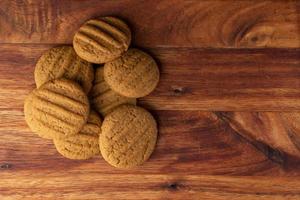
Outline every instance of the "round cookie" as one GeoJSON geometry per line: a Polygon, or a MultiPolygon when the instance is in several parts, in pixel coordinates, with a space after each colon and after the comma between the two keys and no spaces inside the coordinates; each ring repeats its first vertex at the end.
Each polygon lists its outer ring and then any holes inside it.
{"type": "Polygon", "coordinates": [[[154,90],[158,83],[159,79],[159,70],[157,65],[153,58],[149,55],[140,50],[136,49],[130,49],[119,58],[111,62],[106,63],[104,66],[104,79],[113,90],[121,95],[133,98],[137,98],[142,97],[147,95],[154,90]]]}
{"type": "Polygon", "coordinates": [[[156,122],[150,113],[144,109],[140,107],[132,105],[121,105],[105,117],[101,128],[102,132],[100,136],[100,150],[103,157],[107,162],[113,166],[120,168],[131,168],[139,165],[146,161],[150,156],[154,149],[156,143],[157,137],[157,127],[156,122]]]}
{"type": "Polygon", "coordinates": [[[113,60],[118,57],[127,50],[130,44],[131,40],[131,32],[129,28],[126,23],[119,19],[114,17],[102,17],[102,18],[90,20],[83,24],[75,34],[73,40],[73,45],[76,52],[83,59],[93,63],[104,63],[113,60]]]}
{"type": "Polygon", "coordinates": [[[92,110],[88,118],[87,122],[83,127],[78,134],[67,136],[59,139],[55,139],[53,140],[56,148],[59,153],[65,157],[71,159],[88,159],[95,155],[99,154],[100,150],[99,149],[99,136],[101,132],[101,127],[102,121],[98,114],[94,111],[92,110]]]}
{"type": "Polygon", "coordinates": [[[106,116],[109,113],[116,107],[123,104],[131,104],[136,105],[136,99],[134,98],[130,98],[122,96],[110,89],[108,85],[105,81],[103,75],[103,67],[100,67],[96,69],[94,84],[90,93],[90,96],[91,104],[98,112],[102,114],[102,116],[106,116]]]}
{"type": "Polygon", "coordinates": [[[66,79],[57,79],[48,82],[31,92],[25,101],[24,108],[25,119],[30,128],[40,136],[44,138],[50,139],[62,137],[78,133],[86,122],[89,114],[89,103],[86,95],[78,84],[66,79]]]}
{"type": "Polygon", "coordinates": [[[77,56],[75,50],[70,46],[61,46],[59,47],[55,47],[49,50],[40,57],[36,65],[34,73],[35,78],[36,86],[39,87],[50,80],[61,78],[65,78],[68,79],[73,80],[80,84],[85,92],[85,94],[89,92],[92,86],[92,82],[94,78],[94,72],[92,64],[84,60],[77,56]]]}

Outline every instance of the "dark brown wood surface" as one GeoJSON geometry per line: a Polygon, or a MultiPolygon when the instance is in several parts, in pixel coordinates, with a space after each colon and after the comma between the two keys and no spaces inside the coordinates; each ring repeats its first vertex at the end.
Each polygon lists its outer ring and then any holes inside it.
{"type": "Polygon", "coordinates": [[[0,1],[0,199],[160,199],[285,199],[300,199],[300,33],[300,1],[196,1],[165,0],[145,1],[126,0],[122,1],[71,0],[11,0],[0,1]],[[57,153],[51,141],[42,139],[32,133],[24,121],[23,106],[24,98],[35,86],[33,76],[34,65],[40,55],[51,47],[71,43],[74,32],[85,20],[102,15],[112,15],[119,16],[129,22],[134,33],[133,44],[152,54],[159,64],[161,72],[161,80],[156,90],[150,95],[139,100],[139,104],[149,109],[158,121],[159,127],[159,138],[156,149],[148,162],[141,166],[131,170],[123,170],[112,168],[100,156],[86,161],[77,161],[65,159],[57,153]]]}
{"type": "Polygon", "coordinates": [[[37,1],[31,0],[2,0],[0,4],[1,17],[0,22],[1,42],[36,43],[70,43],[75,32],[88,18],[106,15],[113,15],[121,17],[127,20],[135,34],[134,44],[146,47],[169,46],[190,47],[295,47],[300,47],[299,24],[299,3],[295,1],[280,1],[240,0],[236,1],[210,0],[199,1],[195,0],[184,1],[180,0],[143,0],[139,1],[129,0],[116,1],[104,0],[62,0],[41,0],[37,1]]]}

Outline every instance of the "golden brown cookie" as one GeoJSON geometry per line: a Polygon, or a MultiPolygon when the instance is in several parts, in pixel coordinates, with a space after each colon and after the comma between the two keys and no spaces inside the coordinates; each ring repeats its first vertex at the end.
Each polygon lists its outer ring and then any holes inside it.
{"type": "Polygon", "coordinates": [[[131,32],[129,28],[126,23],[119,19],[114,17],[103,17],[99,19],[93,19],[88,21],[79,28],[74,37],[73,41],[73,45],[75,50],[80,57],[90,62],[95,63],[104,63],[112,60],[118,57],[127,50],[131,41],[131,32]]]}
{"type": "Polygon", "coordinates": [[[76,134],[64,137],[60,139],[54,139],[54,143],[57,150],[60,154],[67,158],[72,159],[88,159],[94,156],[95,155],[99,154],[100,150],[99,149],[99,136],[101,132],[101,127],[102,121],[98,114],[94,111],[92,110],[89,115],[87,123],[85,124],[78,134],[76,134]]]}
{"type": "Polygon", "coordinates": [[[113,90],[121,95],[133,98],[137,98],[142,97],[147,95],[154,90],[158,83],[159,79],[159,70],[157,65],[153,58],[149,55],[140,50],[136,49],[130,49],[119,58],[105,64],[104,67],[104,79],[113,90]]]}
{"type": "Polygon", "coordinates": [[[136,105],[136,99],[134,98],[130,98],[122,96],[110,89],[109,85],[104,81],[103,72],[103,67],[100,67],[96,69],[94,84],[90,93],[90,96],[91,104],[98,112],[102,114],[102,116],[106,116],[109,113],[116,107],[123,104],[131,104],[136,105]]]}
{"type": "Polygon", "coordinates": [[[141,164],[147,160],[150,156],[154,149],[156,143],[157,137],[157,127],[156,122],[150,113],[144,109],[140,107],[132,105],[121,105],[105,117],[101,128],[102,132],[100,136],[100,150],[103,157],[107,162],[113,166],[120,168],[130,168],[141,164]]]}
{"type": "Polygon", "coordinates": [[[48,82],[31,92],[25,101],[24,108],[25,119],[31,130],[35,132],[41,137],[51,139],[61,137],[78,133],[86,122],[89,114],[89,103],[86,95],[78,84],[66,79],[57,79],[48,82]]]}
{"type": "Polygon", "coordinates": [[[37,87],[39,87],[43,84],[50,80],[61,78],[65,78],[68,79],[73,80],[80,84],[85,92],[88,93],[92,86],[92,82],[94,77],[94,73],[93,69],[92,64],[85,61],[76,55],[74,49],[70,46],[59,46],[61,47],[56,47],[49,50],[40,57],[36,65],[34,74],[37,87]]]}

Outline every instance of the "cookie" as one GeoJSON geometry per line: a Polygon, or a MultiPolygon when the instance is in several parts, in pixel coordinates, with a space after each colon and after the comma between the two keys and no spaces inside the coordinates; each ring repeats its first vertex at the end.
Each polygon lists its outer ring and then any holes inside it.
{"type": "Polygon", "coordinates": [[[103,67],[100,67],[96,69],[94,84],[90,93],[90,96],[91,104],[102,116],[106,116],[109,113],[116,107],[123,104],[131,104],[136,105],[136,99],[134,98],[130,98],[122,96],[110,89],[109,85],[104,81],[103,72],[103,67]]]}
{"type": "Polygon", "coordinates": [[[36,86],[39,87],[50,80],[61,78],[65,78],[68,79],[73,80],[80,84],[85,92],[88,93],[92,86],[92,82],[94,77],[94,73],[93,69],[92,64],[84,60],[77,56],[75,50],[70,46],[59,46],[61,47],[56,47],[49,50],[40,57],[36,65],[34,73],[35,78],[36,86]]]}
{"type": "Polygon", "coordinates": [[[101,132],[101,127],[102,121],[98,114],[94,111],[92,110],[88,118],[87,122],[83,127],[78,134],[67,136],[63,138],[59,139],[55,139],[53,140],[56,148],[59,153],[65,157],[71,159],[88,159],[94,156],[95,155],[99,154],[100,150],[99,149],[99,136],[101,132]]]}
{"type": "Polygon", "coordinates": [[[62,137],[78,133],[86,122],[89,114],[89,103],[86,95],[78,84],[66,79],[57,79],[48,82],[31,92],[25,101],[24,108],[25,119],[30,128],[40,136],[44,138],[50,139],[62,137]]]}
{"type": "Polygon", "coordinates": [[[147,95],[154,90],[158,83],[159,79],[159,70],[157,65],[153,58],[149,55],[140,50],[136,49],[130,49],[119,58],[105,64],[104,67],[104,79],[113,90],[121,95],[133,98],[137,98],[142,97],[147,95]]]}
{"type": "Polygon", "coordinates": [[[132,105],[121,105],[105,117],[101,128],[102,132],[100,136],[100,150],[103,157],[110,165],[120,168],[131,168],[140,165],[148,159],[153,151],[156,143],[157,137],[157,127],[156,122],[150,113],[144,109],[140,107],[132,105]]]}
{"type": "Polygon", "coordinates": [[[103,17],[99,19],[94,19],[90,20],[83,24],[75,34],[73,40],[73,45],[76,52],[83,59],[93,63],[104,63],[112,60],[118,57],[127,50],[131,41],[131,32],[129,28],[126,23],[119,19],[114,17],[103,17]]]}

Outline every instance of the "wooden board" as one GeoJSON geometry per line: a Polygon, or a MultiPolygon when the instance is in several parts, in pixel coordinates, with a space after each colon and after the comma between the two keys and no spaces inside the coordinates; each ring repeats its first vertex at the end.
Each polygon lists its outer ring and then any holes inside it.
{"type": "MultiPolygon", "coordinates": [[[[161,80],[155,91],[149,96],[140,99],[141,103],[149,108],[157,110],[193,110],[216,111],[300,111],[300,62],[299,57],[300,53],[300,49],[295,49],[291,50],[281,49],[256,50],[252,49],[204,49],[182,48],[148,48],[147,51],[151,53],[160,64],[161,80]]],[[[2,92],[6,92],[6,97],[15,88],[22,91],[22,96],[17,96],[23,100],[25,96],[34,86],[33,71],[36,60],[48,49],[57,45],[7,44],[2,44],[0,50],[2,63],[0,84],[3,86],[2,92]],[[21,88],[16,88],[19,80],[22,80],[21,88]],[[18,69],[17,71],[11,69],[11,65],[18,69]]],[[[5,98],[1,101],[9,104],[12,98],[5,98]]]]}
{"type": "Polygon", "coordinates": [[[29,0],[17,0],[7,1],[0,1],[0,42],[35,43],[70,43],[74,33],[79,27],[83,23],[89,18],[106,15],[115,15],[123,18],[130,23],[135,36],[134,44],[140,46],[155,47],[159,46],[202,47],[300,47],[299,24],[299,1],[266,1],[240,0],[236,1],[210,0],[199,1],[195,0],[184,1],[180,0],[143,0],[139,1],[129,0],[116,1],[102,0],[74,0],[70,1],[66,0],[41,0],[37,1],[29,0]]]}
{"type": "Polygon", "coordinates": [[[166,199],[293,199],[300,199],[300,46],[299,1],[187,1],[171,0],[139,1],[129,0],[121,1],[71,0],[43,0],[39,1],[27,0],[0,1],[0,134],[0,199],[166,199]],[[139,104],[149,109],[158,121],[159,127],[159,138],[156,149],[149,161],[142,166],[131,170],[123,170],[112,168],[99,156],[86,161],[77,161],[65,159],[57,153],[51,141],[42,139],[33,134],[24,121],[23,106],[24,98],[35,87],[33,73],[35,63],[41,54],[53,46],[70,43],[75,30],[87,19],[103,15],[113,15],[120,16],[129,22],[134,33],[134,44],[152,54],[159,64],[161,72],[161,79],[158,87],[152,94],[139,100],[139,104]]]}

